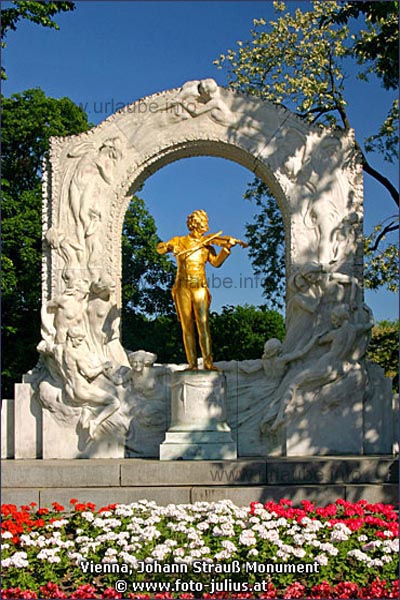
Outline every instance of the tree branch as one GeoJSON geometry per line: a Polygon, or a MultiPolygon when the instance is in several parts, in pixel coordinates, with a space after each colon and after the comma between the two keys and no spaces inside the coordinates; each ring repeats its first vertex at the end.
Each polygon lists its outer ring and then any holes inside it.
{"type": "Polygon", "coordinates": [[[373,246],[368,249],[372,252],[378,249],[378,247],[380,242],[386,234],[399,229],[399,224],[394,222],[392,222],[384,228],[379,234],[377,237],[373,246]]]}
{"type": "Polygon", "coordinates": [[[366,173],[367,173],[374,178],[384,186],[392,197],[397,206],[399,206],[399,193],[395,186],[391,183],[389,179],[384,176],[371,166],[368,162],[362,150],[356,141],[356,147],[360,153],[362,160],[362,165],[366,173]]]}

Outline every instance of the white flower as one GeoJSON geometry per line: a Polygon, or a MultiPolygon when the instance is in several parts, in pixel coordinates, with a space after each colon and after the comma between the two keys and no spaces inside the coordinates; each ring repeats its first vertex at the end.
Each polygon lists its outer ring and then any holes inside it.
{"type": "MultiPolygon", "coordinates": [[[[32,540],[30,535],[24,534],[23,533],[20,537],[20,541],[22,546],[35,546],[36,544],[35,540],[32,540]]],[[[2,548],[4,548],[7,546],[4,544],[2,544],[2,548]]]]}
{"type": "Polygon", "coordinates": [[[229,552],[233,553],[237,551],[237,549],[236,545],[232,542],[228,540],[223,540],[221,543],[222,547],[229,551],[229,552]]]}
{"type": "Polygon", "coordinates": [[[336,542],[346,541],[350,538],[349,537],[344,531],[338,530],[333,530],[330,537],[331,541],[336,542]]]}
{"type": "Polygon", "coordinates": [[[382,546],[382,551],[385,553],[398,553],[399,551],[399,539],[394,539],[390,540],[384,540],[382,546]]]}
{"type": "Polygon", "coordinates": [[[365,553],[360,550],[356,549],[355,549],[348,552],[347,556],[352,557],[361,562],[368,562],[370,561],[369,557],[365,553]]]}
{"type": "Polygon", "coordinates": [[[57,557],[58,548],[44,548],[38,553],[37,558],[47,560],[45,561],[52,562],[60,562],[60,559],[58,555],[57,557]]]}
{"type": "Polygon", "coordinates": [[[394,535],[390,530],[385,530],[384,532],[385,536],[390,538],[395,536],[394,535]]]}
{"type": "Polygon", "coordinates": [[[244,530],[240,535],[239,539],[239,543],[242,545],[247,546],[255,545],[257,542],[253,531],[249,530],[244,530]]]}
{"type": "Polygon", "coordinates": [[[215,554],[215,560],[228,560],[231,556],[231,552],[228,552],[230,551],[224,549],[219,552],[215,554]]]}
{"type": "Polygon", "coordinates": [[[82,561],[83,557],[84,558],[82,554],[78,552],[68,552],[67,554],[68,558],[72,561],[75,561],[77,564],[82,561]]]}
{"type": "Polygon", "coordinates": [[[322,566],[326,566],[328,563],[328,557],[325,555],[327,554],[320,554],[316,556],[314,560],[316,562],[322,566]]]}
{"type": "Polygon", "coordinates": [[[25,559],[27,559],[27,553],[22,551],[15,553],[12,558],[14,566],[18,568],[21,568],[26,567],[29,565],[29,561],[25,559]]]}
{"type": "Polygon", "coordinates": [[[2,559],[1,561],[1,565],[3,568],[7,568],[13,565],[11,557],[7,557],[9,558],[2,559]]]}
{"type": "Polygon", "coordinates": [[[321,543],[320,548],[321,551],[326,552],[331,555],[334,556],[335,556],[338,554],[339,550],[332,544],[328,542],[326,543],[321,543]]]}
{"type": "Polygon", "coordinates": [[[364,542],[368,540],[368,538],[365,534],[361,534],[361,535],[357,537],[357,540],[361,542],[364,542]]]}
{"type": "Polygon", "coordinates": [[[259,554],[258,550],[254,549],[256,548],[251,548],[253,549],[250,549],[247,556],[250,557],[257,557],[259,554]]]}
{"type": "Polygon", "coordinates": [[[376,567],[382,567],[384,564],[382,560],[378,558],[374,559],[372,559],[369,564],[369,566],[376,567]]]}
{"type": "Polygon", "coordinates": [[[381,559],[383,563],[388,563],[392,562],[392,558],[386,554],[382,556],[381,559]]]}
{"type": "Polygon", "coordinates": [[[1,537],[4,539],[10,539],[14,536],[13,535],[12,533],[8,531],[5,531],[1,533],[1,537]]]}
{"type": "Polygon", "coordinates": [[[82,517],[89,522],[93,522],[95,518],[92,512],[88,511],[85,511],[81,513],[81,515],[82,517]]]}
{"type": "Polygon", "coordinates": [[[300,534],[297,534],[293,535],[293,543],[299,546],[303,544],[305,540],[304,536],[300,534]]]}
{"type": "Polygon", "coordinates": [[[260,538],[268,540],[274,543],[278,543],[280,540],[279,533],[275,530],[271,530],[273,531],[268,531],[260,534],[260,538]]]}

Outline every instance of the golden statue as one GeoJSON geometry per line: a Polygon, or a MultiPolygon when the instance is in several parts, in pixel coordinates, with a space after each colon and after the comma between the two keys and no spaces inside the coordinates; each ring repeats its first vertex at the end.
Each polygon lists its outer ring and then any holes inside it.
{"type": "Polygon", "coordinates": [[[176,258],[178,268],[175,282],[172,290],[172,294],[182,329],[183,339],[189,369],[197,370],[197,357],[195,333],[195,322],[197,328],[204,369],[209,370],[217,370],[213,363],[209,322],[209,308],[211,300],[211,295],[207,285],[205,267],[207,262],[216,267],[220,267],[230,254],[230,248],[237,244],[247,248],[245,242],[229,236],[222,236],[222,231],[207,236],[203,235],[208,231],[208,216],[204,210],[195,210],[187,219],[188,235],[175,237],[167,242],[160,242],[157,247],[157,253],[164,254],[172,251],[176,258]],[[214,243],[223,247],[218,255],[213,247],[214,243]]]}

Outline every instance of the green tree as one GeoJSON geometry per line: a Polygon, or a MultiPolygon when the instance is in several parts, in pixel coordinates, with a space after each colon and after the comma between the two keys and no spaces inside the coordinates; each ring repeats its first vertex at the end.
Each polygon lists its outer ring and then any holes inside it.
{"type": "Polygon", "coordinates": [[[380,321],[373,327],[371,341],[368,350],[368,358],[382,367],[385,371],[385,375],[393,379],[393,389],[398,392],[399,388],[399,371],[398,348],[399,326],[399,320],[395,321],[380,321]]]}
{"type": "Polygon", "coordinates": [[[176,267],[168,257],[159,255],[156,249],[159,240],[155,221],[146,208],[145,203],[141,198],[136,196],[132,199],[125,216],[122,235],[122,301],[123,305],[122,318],[122,332],[123,342],[126,347],[131,349],[146,348],[150,349],[149,343],[153,334],[153,318],[160,315],[171,315],[173,311],[173,303],[171,293],[176,267]]]}
{"type": "Polygon", "coordinates": [[[264,307],[257,307],[250,305],[223,307],[221,313],[210,313],[210,326],[213,344],[213,352],[214,360],[239,360],[260,358],[263,352],[263,347],[267,339],[274,337],[283,340],[285,334],[284,319],[278,311],[268,310],[264,307]]]}
{"type": "MultiPolygon", "coordinates": [[[[1,47],[4,49],[6,45],[4,40],[7,34],[11,31],[15,31],[19,21],[24,19],[48,28],[59,29],[59,27],[52,17],[59,13],[74,10],[75,6],[73,1],[60,1],[52,2],[47,0],[42,1],[15,0],[11,2],[12,7],[3,8],[1,11],[1,47]]],[[[3,65],[1,68],[1,80],[7,78],[3,65]]]]}
{"type": "MultiPolygon", "coordinates": [[[[371,72],[376,72],[387,90],[397,87],[398,59],[398,2],[318,2],[314,1],[310,10],[303,10],[299,7],[287,9],[284,2],[274,2],[277,18],[269,23],[262,19],[255,19],[250,42],[238,42],[238,49],[229,51],[215,62],[219,68],[227,67],[229,86],[289,108],[309,123],[318,123],[347,130],[351,127],[347,112],[346,89],[346,61],[355,60],[364,67],[359,70],[359,78],[366,80],[371,72]],[[351,30],[348,23],[353,18],[357,20],[356,34],[351,30]]],[[[271,282],[284,278],[283,245],[275,243],[280,227],[280,239],[283,240],[283,224],[271,195],[263,202],[263,197],[267,192],[265,185],[255,179],[246,196],[255,200],[257,207],[266,206],[248,227],[248,238],[252,247],[263,251],[270,262],[264,264],[265,295],[271,304],[281,301],[277,294],[271,294],[271,282]]],[[[389,196],[398,204],[398,192],[393,184],[368,161],[367,152],[380,152],[387,161],[398,160],[398,101],[396,97],[388,110],[388,115],[378,131],[365,140],[364,151],[358,143],[365,172],[378,181],[389,196]]],[[[384,277],[371,278],[371,287],[384,284],[391,286],[395,285],[392,275],[396,265],[394,246],[382,245],[385,235],[398,227],[393,221],[371,235],[369,253],[381,251],[381,256],[371,259],[372,269],[376,263],[384,266],[384,277]]],[[[255,263],[255,267],[260,274],[262,267],[255,263]]]]}

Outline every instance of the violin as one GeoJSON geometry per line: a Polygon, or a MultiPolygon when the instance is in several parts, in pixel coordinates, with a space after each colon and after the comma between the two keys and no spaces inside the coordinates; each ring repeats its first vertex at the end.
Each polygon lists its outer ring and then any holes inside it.
{"type": "Polygon", "coordinates": [[[228,247],[236,245],[240,245],[243,248],[247,248],[249,244],[239,239],[235,238],[231,236],[224,235],[220,235],[221,232],[204,237],[204,241],[206,246],[211,240],[213,244],[223,247],[228,247]]]}
{"type": "Polygon", "coordinates": [[[222,235],[222,230],[214,234],[209,234],[208,236],[204,236],[199,244],[191,248],[179,252],[174,256],[180,256],[186,254],[191,254],[196,251],[210,244],[214,244],[225,248],[229,248],[237,244],[244,248],[248,247],[248,244],[243,241],[238,239],[231,236],[222,235]]]}

